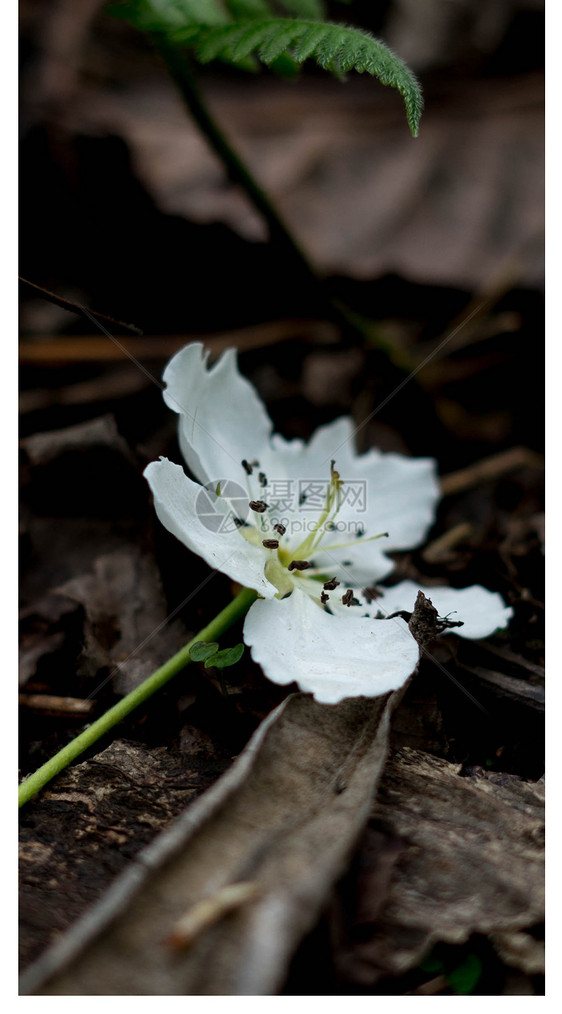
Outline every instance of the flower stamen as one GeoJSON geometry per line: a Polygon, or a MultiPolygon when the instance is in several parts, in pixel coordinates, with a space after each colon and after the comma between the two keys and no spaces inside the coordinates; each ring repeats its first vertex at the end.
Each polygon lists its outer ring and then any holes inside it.
{"type": "MultiPolygon", "coordinates": [[[[338,549],[348,548],[349,547],[355,545],[355,541],[348,541],[348,542],[339,544],[331,545],[328,547],[330,551],[338,549]]],[[[371,536],[363,540],[365,543],[370,541],[374,541],[389,536],[389,532],[385,532],[377,535],[371,536]]]]}
{"type": "MultiPolygon", "coordinates": [[[[310,555],[312,551],[321,540],[324,533],[324,527],[327,522],[332,523],[331,515],[336,516],[341,506],[341,489],[343,482],[334,467],[336,461],[332,461],[330,482],[326,495],[324,507],[313,529],[297,549],[298,554],[304,557],[310,555]]],[[[302,498],[306,499],[306,494],[300,494],[299,503],[305,502],[302,498]]]]}

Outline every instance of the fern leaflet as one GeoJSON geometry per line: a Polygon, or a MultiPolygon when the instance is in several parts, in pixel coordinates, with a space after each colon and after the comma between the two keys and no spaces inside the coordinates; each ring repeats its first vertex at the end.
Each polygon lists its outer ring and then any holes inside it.
{"type": "Polygon", "coordinates": [[[379,40],[356,28],[320,22],[285,19],[269,19],[202,30],[197,37],[196,52],[200,62],[205,63],[217,58],[237,62],[254,54],[267,66],[283,54],[291,55],[299,64],[312,57],[322,68],[338,73],[344,73],[352,70],[373,75],[383,84],[396,88],[401,94],[405,104],[408,121],[413,136],[417,136],[423,104],[421,90],[416,78],[403,62],[379,40]]]}

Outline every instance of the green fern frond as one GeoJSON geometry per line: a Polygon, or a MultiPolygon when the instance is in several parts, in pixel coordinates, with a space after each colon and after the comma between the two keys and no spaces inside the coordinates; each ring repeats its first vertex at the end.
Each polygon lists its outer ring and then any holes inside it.
{"type": "Polygon", "coordinates": [[[417,136],[423,104],[421,90],[416,78],[403,62],[379,40],[356,28],[320,22],[285,19],[270,19],[263,21],[218,27],[202,30],[197,39],[196,53],[202,64],[218,58],[237,62],[254,54],[267,66],[285,52],[300,63],[311,57],[322,67],[335,73],[343,73],[354,70],[360,73],[368,73],[378,78],[382,84],[396,88],[401,94],[405,104],[408,121],[413,136],[417,136]]]}
{"type": "Polygon", "coordinates": [[[417,137],[423,104],[421,90],[415,77],[405,64],[380,41],[360,29],[321,21],[324,10],[322,0],[127,0],[113,11],[131,22],[137,27],[154,35],[164,33],[170,41],[189,46],[203,64],[218,59],[245,69],[251,69],[257,59],[281,73],[292,73],[292,69],[311,57],[321,67],[341,77],[352,70],[373,75],[383,84],[398,89],[404,100],[409,125],[413,135],[417,137]],[[268,16],[278,9],[309,15],[301,19],[268,16]]]}

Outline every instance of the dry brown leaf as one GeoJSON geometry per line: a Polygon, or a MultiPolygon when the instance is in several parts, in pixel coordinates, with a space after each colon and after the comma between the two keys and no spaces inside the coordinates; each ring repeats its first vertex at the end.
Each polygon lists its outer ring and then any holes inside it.
{"type": "Polygon", "coordinates": [[[335,706],[320,706],[307,695],[293,695],[267,718],[232,768],[166,832],[135,861],[113,885],[96,908],[70,930],[59,946],[46,953],[24,978],[24,990],[60,995],[183,995],[268,995],[281,989],[290,959],[303,935],[314,925],[333,885],[344,870],[369,812],[375,788],[386,758],[390,714],[400,694],[370,700],[352,699],[335,706]],[[177,921],[196,903],[239,881],[253,881],[257,897],[209,928],[186,953],[173,951],[165,942],[177,921]]]}
{"type": "Polygon", "coordinates": [[[94,563],[92,572],[84,574],[67,582],[56,590],[64,596],[81,604],[85,609],[84,645],[77,672],[81,675],[94,676],[102,669],[120,667],[114,678],[114,687],[119,694],[126,694],[136,687],[161,664],[161,659],[173,655],[186,642],[185,630],[180,622],[166,623],[167,610],[157,565],[152,555],[130,542],[115,552],[99,557],[94,563]]]}

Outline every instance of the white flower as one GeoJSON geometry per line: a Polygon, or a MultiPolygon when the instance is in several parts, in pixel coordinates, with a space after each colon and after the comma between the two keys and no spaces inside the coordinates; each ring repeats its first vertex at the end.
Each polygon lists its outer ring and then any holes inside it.
{"type": "MultiPolygon", "coordinates": [[[[163,458],[150,464],[144,473],[151,487],[158,518],[178,539],[210,565],[261,596],[248,611],[243,636],[268,678],[283,685],[295,681],[322,702],[333,703],[350,696],[375,696],[399,688],[417,666],[419,648],[402,617],[382,621],[378,616],[413,608],[419,586],[407,581],[374,597],[368,588],[389,574],[394,565],[385,551],[410,548],[421,543],[434,519],[439,493],[435,462],[372,450],[358,456],[353,449],[353,420],[344,417],[317,430],[309,442],[289,441],[274,433],[272,423],[253,386],[238,372],[235,350],[226,351],[210,370],[202,344],[193,343],[176,354],[164,369],[165,401],[179,416],[179,443],[186,462],[199,483],[188,478],[181,467],[163,458]]],[[[449,588],[424,589],[442,616],[454,609],[461,636],[483,637],[506,625],[511,614],[497,595],[476,586],[459,592],[449,588]]]]}

